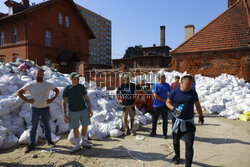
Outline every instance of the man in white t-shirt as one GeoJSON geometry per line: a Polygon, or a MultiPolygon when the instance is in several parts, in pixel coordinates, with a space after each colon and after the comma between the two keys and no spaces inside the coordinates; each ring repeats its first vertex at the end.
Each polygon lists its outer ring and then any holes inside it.
{"type": "Polygon", "coordinates": [[[50,146],[54,146],[54,144],[52,141],[51,137],[50,120],[51,116],[50,113],[49,104],[53,102],[55,100],[59,93],[59,91],[54,85],[43,80],[44,74],[44,70],[40,68],[38,68],[35,74],[36,78],[36,80],[29,83],[19,90],[18,90],[17,94],[20,98],[26,102],[31,104],[32,113],[32,117],[31,121],[32,123],[32,127],[30,133],[29,146],[26,148],[25,153],[29,153],[32,149],[34,149],[36,133],[38,124],[40,117],[44,125],[47,142],[50,146]],[[48,99],[49,97],[50,91],[54,91],[55,92],[54,96],[50,99],[48,99]],[[24,96],[24,93],[28,91],[30,94],[30,99],[24,96]]]}

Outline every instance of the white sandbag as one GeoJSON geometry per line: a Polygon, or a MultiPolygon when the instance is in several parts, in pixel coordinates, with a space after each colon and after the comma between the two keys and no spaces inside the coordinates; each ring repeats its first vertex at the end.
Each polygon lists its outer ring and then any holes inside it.
{"type": "Polygon", "coordinates": [[[24,104],[23,102],[23,106],[22,104],[21,110],[27,111],[27,112],[31,111],[31,105],[30,104],[25,102],[24,104]]]}
{"type": "MultiPolygon", "coordinates": [[[[68,139],[68,140],[71,144],[75,145],[74,138],[73,130],[74,129],[70,130],[70,132],[67,139],[68,139]]],[[[79,136],[80,136],[80,135],[79,134],[79,136]]]]}
{"type": "Polygon", "coordinates": [[[100,134],[102,138],[106,138],[109,134],[109,132],[110,130],[115,128],[115,124],[114,126],[113,124],[109,122],[104,122],[106,123],[98,123],[97,125],[100,132],[100,134]]]}
{"type": "Polygon", "coordinates": [[[53,102],[49,105],[50,109],[51,113],[52,112],[58,109],[60,108],[58,107],[60,107],[57,103],[53,102]]]}
{"type": "Polygon", "coordinates": [[[95,122],[99,123],[104,122],[105,118],[102,112],[94,114],[91,118],[91,122],[95,122]]]}
{"type": "Polygon", "coordinates": [[[21,75],[21,80],[26,83],[28,83],[32,81],[32,77],[24,75],[22,77],[21,75]]]}
{"type": "Polygon", "coordinates": [[[151,123],[152,119],[152,115],[150,113],[146,113],[144,116],[147,122],[147,123],[151,123]]]}
{"type": "Polygon", "coordinates": [[[55,109],[57,110],[51,112],[51,117],[52,121],[54,121],[60,117],[63,117],[63,113],[61,109],[57,108],[59,109],[55,109]]]}
{"type": "Polygon", "coordinates": [[[67,123],[63,123],[59,125],[58,126],[58,134],[64,134],[68,132],[69,130],[69,125],[67,123]]]}
{"type": "Polygon", "coordinates": [[[4,143],[4,139],[1,135],[0,137],[0,149],[3,145],[4,143]]]}
{"type": "Polygon", "coordinates": [[[12,135],[11,136],[7,136],[4,140],[4,142],[1,148],[2,149],[6,149],[11,148],[17,145],[18,143],[18,138],[16,136],[12,135]]]}
{"type": "Polygon", "coordinates": [[[88,133],[87,133],[89,138],[95,140],[101,140],[102,138],[102,137],[98,128],[96,124],[94,123],[89,126],[88,127],[88,133]]]}
{"type": "Polygon", "coordinates": [[[2,117],[8,115],[9,115],[10,111],[10,108],[5,106],[0,106],[0,117],[2,117]]]}
{"type": "Polygon", "coordinates": [[[6,134],[7,136],[8,130],[6,127],[2,126],[0,126],[0,136],[4,136],[5,138],[6,134]]]}
{"type": "Polygon", "coordinates": [[[6,115],[2,117],[2,122],[3,126],[7,128],[11,126],[12,121],[12,117],[10,115],[6,115]]]}
{"type": "MultiPolygon", "coordinates": [[[[18,141],[19,143],[20,144],[29,144],[30,130],[31,129],[28,129],[24,131],[20,137],[18,141]]],[[[37,131],[35,141],[35,143],[37,143],[40,135],[40,131],[38,129],[37,131]]]]}
{"type": "Polygon", "coordinates": [[[19,88],[18,86],[14,85],[6,85],[6,87],[5,88],[12,94],[17,92],[19,88]]]}
{"type": "Polygon", "coordinates": [[[28,112],[25,116],[24,118],[25,122],[26,125],[29,126],[31,125],[31,119],[32,117],[30,112],[28,112]]]}
{"type": "Polygon", "coordinates": [[[122,133],[121,131],[117,129],[113,129],[109,131],[109,135],[112,137],[119,137],[123,135],[123,131],[122,133]]]}
{"type": "Polygon", "coordinates": [[[13,117],[12,120],[12,125],[18,125],[16,126],[20,127],[24,126],[24,119],[21,117],[15,116],[17,117],[13,117]]]}

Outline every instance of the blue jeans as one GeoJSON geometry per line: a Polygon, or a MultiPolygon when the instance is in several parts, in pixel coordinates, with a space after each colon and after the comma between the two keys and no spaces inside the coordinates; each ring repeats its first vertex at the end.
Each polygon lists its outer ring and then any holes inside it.
{"type": "Polygon", "coordinates": [[[32,121],[32,127],[30,132],[30,136],[29,143],[32,147],[33,146],[35,145],[35,141],[37,129],[38,123],[41,116],[41,120],[44,126],[45,132],[45,136],[48,142],[50,142],[52,141],[51,138],[50,119],[51,117],[50,113],[50,109],[49,107],[43,108],[38,108],[32,107],[32,118],[31,123],[32,121]]]}

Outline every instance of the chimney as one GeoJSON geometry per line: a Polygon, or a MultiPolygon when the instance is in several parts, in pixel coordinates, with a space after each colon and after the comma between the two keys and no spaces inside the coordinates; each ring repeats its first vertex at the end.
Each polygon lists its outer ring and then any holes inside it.
{"type": "Polygon", "coordinates": [[[160,26],[161,34],[161,46],[165,46],[165,26],[160,26]]]}
{"type": "Polygon", "coordinates": [[[232,5],[238,1],[239,0],[228,0],[228,8],[232,6],[232,5]]]}
{"type": "Polygon", "coordinates": [[[30,0],[22,0],[21,4],[26,7],[29,7],[30,6],[29,1],[30,0]]]}
{"type": "Polygon", "coordinates": [[[186,25],[185,28],[185,40],[186,40],[193,36],[194,34],[195,29],[194,25],[186,25]]]}

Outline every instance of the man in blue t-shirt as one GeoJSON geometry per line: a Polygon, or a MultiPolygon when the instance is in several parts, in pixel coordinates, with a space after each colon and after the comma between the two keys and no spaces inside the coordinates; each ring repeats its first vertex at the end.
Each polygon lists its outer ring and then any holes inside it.
{"type": "Polygon", "coordinates": [[[168,110],[166,106],[166,102],[168,95],[171,90],[171,88],[169,84],[165,82],[166,79],[164,74],[160,74],[159,77],[159,83],[155,83],[152,88],[152,92],[154,97],[153,105],[153,110],[152,114],[153,118],[152,125],[152,129],[150,135],[151,137],[156,136],[156,134],[157,122],[160,114],[162,115],[163,123],[163,138],[166,139],[167,137],[168,119],[168,110]]]}
{"type": "Polygon", "coordinates": [[[172,129],[173,138],[173,142],[175,153],[175,155],[172,160],[175,164],[179,164],[180,160],[180,139],[183,135],[186,147],[186,155],[185,153],[186,161],[186,167],[187,167],[191,166],[193,157],[193,145],[195,134],[195,130],[196,130],[194,122],[194,105],[195,105],[199,115],[199,122],[204,123],[204,118],[203,114],[196,91],[195,91],[191,89],[193,80],[191,76],[187,75],[181,78],[181,88],[178,88],[172,91],[171,92],[169,96],[166,104],[168,108],[172,111],[173,118],[172,119],[173,128],[172,129]]]}

